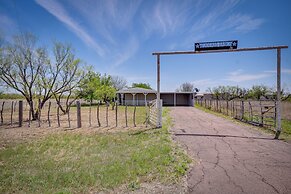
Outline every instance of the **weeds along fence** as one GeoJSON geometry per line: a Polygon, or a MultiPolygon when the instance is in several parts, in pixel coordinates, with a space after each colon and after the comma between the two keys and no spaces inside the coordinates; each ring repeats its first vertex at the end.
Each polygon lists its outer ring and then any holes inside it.
{"type": "Polygon", "coordinates": [[[274,129],[276,125],[276,101],[261,101],[239,100],[233,100],[229,101],[223,100],[206,100],[200,99],[195,102],[201,106],[210,110],[224,114],[232,117],[241,121],[249,123],[258,126],[262,126],[274,129]]]}
{"type": "MultiPolygon", "coordinates": [[[[33,120],[28,102],[21,100],[0,100],[0,127],[10,126],[13,127],[62,127],[66,128],[97,127],[108,127],[112,128],[117,127],[155,127],[156,123],[151,122],[150,117],[150,106],[121,106],[116,103],[112,104],[100,104],[94,101],[92,104],[81,101],[77,101],[72,105],[67,113],[63,113],[59,107],[56,101],[48,101],[40,111],[37,119],[33,120]]],[[[38,101],[33,102],[37,108],[38,106],[38,101]]],[[[62,101],[61,105],[66,105],[62,101]]]]}

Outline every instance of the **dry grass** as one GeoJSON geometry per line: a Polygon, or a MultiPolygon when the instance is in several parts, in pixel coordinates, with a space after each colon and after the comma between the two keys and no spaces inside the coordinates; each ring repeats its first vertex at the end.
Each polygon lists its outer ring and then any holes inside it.
{"type": "Polygon", "coordinates": [[[45,106],[41,114],[41,127],[38,127],[38,121],[32,121],[30,127],[28,120],[28,107],[24,107],[24,122],[21,128],[18,127],[18,111],[17,106],[13,113],[12,124],[11,126],[10,121],[11,111],[5,111],[3,115],[4,120],[4,124],[0,126],[0,148],[15,142],[21,142],[40,137],[44,137],[49,134],[56,133],[65,133],[68,131],[75,133],[109,133],[113,133],[123,131],[132,131],[147,128],[145,123],[147,111],[145,107],[136,107],[136,127],[134,127],[133,121],[133,117],[134,107],[127,107],[128,119],[128,127],[126,127],[125,116],[125,106],[118,106],[117,112],[118,118],[117,128],[115,120],[116,112],[110,106],[108,109],[108,126],[106,126],[106,106],[100,106],[100,119],[101,127],[98,127],[97,116],[97,106],[91,106],[91,127],[89,121],[89,116],[90,108],[87,106],[82,106],[81,111],[82,128],[77,128],[77,116],[76,107],[72,107],[70,113],[70,120],[71,126],[69,129],[68,115],[60,114],[60,127],[58,127],[57,116],[57,109],[55,103],[51,108],[50,115],[51,127],[49,127],[47,111],[49,107],[45,106]]]}

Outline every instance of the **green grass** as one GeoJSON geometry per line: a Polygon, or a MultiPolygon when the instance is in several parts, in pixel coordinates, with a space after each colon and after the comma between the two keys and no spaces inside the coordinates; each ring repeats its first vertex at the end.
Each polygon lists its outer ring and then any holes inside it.
{"type": "Polygon", "coordinates": [[[291,121],[289,120],[282,119],[282,126],[283,132],[282,134],[287,137],[285,138],[291,140],[291,121]]]}
{"type": "Polygon", "coordinates": [[[20,144],[0,150],[0,193],[87,193],[92,191],[96,192],[120,187],[122,185],[127,185],[128,190],[133,190],[139,188],[140,183],[153,181],[168,184],[176,183],[186,172],[191,161],[172,141],[168,132],[168,127],[172,124],[167,109],[163,113],[163,128],[129,133],[122,132],[113,134],[77,134],[71,133],[50,135],[52,136],[27,143],[20,144]]]}
{"type": "MultiPolygon", "coordinates": [[[[282,119],[282,132],[280,136],[280,138],[281,138],[285,140],[290,141],[291,139],[291,121],[289,120],[282,119]]],[[[198,104],[195,104],[195,108],[197,108],[203,111],[219,116],[224,118],[229,119],[238,123],[241,123],[229,116],[225,115],[221,113],[216,112],[209,109],[205,108],[198,104]]],[[[273,133],[274,135],[274,131],[273,131],[269,128],[263,127],[258,128],[258,129],[262,129],[267,132],[269,133],[273,133]]],[[[258,120],[259,122],[259,119],[258,120]]]]}

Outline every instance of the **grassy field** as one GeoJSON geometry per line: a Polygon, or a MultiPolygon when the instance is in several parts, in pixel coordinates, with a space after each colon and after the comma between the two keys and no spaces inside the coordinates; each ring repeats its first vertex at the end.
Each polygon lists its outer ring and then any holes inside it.
{"type": "Polygon", "coordinates": [[[83,193],[103,191],[111,191],[120,188],[126,188],[122,192],[139,189],[140,185],[145,182],[150,183],[156,182],[167,185],[177,183],[186,172],[191,161],[172,141],[168,132],[171,121],[168,112],[166,108],[163,113],[163,128],[157,129],[142,130],[127,132],[120,132],[103,134],[79,133],[70,133],[52,134],[40,139],[34,140],[27,143],[20,143],[12,145],[0,150],[0,193],[83,193]]]}
{"type": "MultiPolygon", "coordinates": [[[[291,122],[290,120],[282,119],[282,132],[280,137],[285,140],[290,141],[291,139],[291,122]]],[[[229,116],[224,115],[224,114],[213,111],[203,107],[198,104],[195,104],[195,107],[206,112],[217,115],[218,116],[229,119],[236,121],[238,120],[233,119],[229,116]]],[[[266,128],[260,128],[266,130],[267,132],[274,133],[274,131],[270,129],[266,128]]]]}

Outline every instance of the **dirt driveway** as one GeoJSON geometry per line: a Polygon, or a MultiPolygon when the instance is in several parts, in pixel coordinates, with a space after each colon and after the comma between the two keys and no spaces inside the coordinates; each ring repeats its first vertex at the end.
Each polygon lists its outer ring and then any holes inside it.
{"type": "Polygon", "coordinates": [[[190,171],[187,177],[189,193],[216,193],[227,194],[250,193],[262,194],[273,193],[291,193],[291,144],[278,140],[273,140],[273,136],[269,135],[250,127],[207,113],[192,107],[173,107],[170,114],[172,115],[174,125],[172,129],[173,138],[186,148],[189,155],[193,157],[197,162],[190,171]]]}

